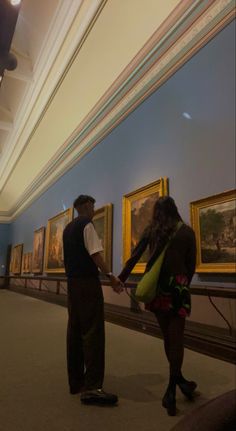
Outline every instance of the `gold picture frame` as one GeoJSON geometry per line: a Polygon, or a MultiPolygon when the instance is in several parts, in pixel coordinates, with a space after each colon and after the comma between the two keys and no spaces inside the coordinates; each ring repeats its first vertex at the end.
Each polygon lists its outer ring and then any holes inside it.
{"type": "Polygon", "coordinates": [[[11,267],[12,271],[10,271],[14,274],[21,274],[22,259],[23,249],[23,244],[18,244],[13,247],[12,259],[12,263],[11,267]]]}
{"type": "MultiPolygon", "coordinates": [[[[155,201],[160,197],[168,195],[168,179],[165,177],[158,179],[158,180],[123,196],[123,263],[125,263],[129,258],[133,249],[137,243],[144,229],[152,217],[152,211],[155,201]],[[143,222],[139,222],[141,218],[143,222]]],[[[147,261],[146,251],[140,261],[135,266],[132,272],[135,273],[143,273],[145,269],[147,261]]]]}
{"type": "Polygon", "coordinates": [[[14,249],[15,248],[11,247],[10,261],[9,268],[9,273],[13,273],[13,265],[14,253],[14,249]]]}
{"type": "Polygon", "coordinates": [[[63,257],[63,231],[66,226],[72,219],[72,207],[66,210],[49,219],[47,224],[46,235],[45,259],[44,264],[44,271],[47,273],[64,273],[65,271],[63,257]]]}
{"type": "Polygon", "coordinates": [[[32,273],[43,273],[44,255],[45,234],[45,228],[44,226],[34,231],[33,251],[32,262],[32,273]]]}
{"type": "Polygon", "coordinates": [[[31,273],[32,271],[32,252],[28,252],[23,254],[22,263],[22,273],[31,273]]]}
{"type": "Polygon", "coordinates": [[[236,190],[231,190],[196,201],[190,203],[191,217],[191,223],[196,235],[197,251],[196,273],[236,273],[235,257],[236,245],[235,231],[236,223],[235,207],[236,201],[236,190]]]}
{"type": "Polygon", "coordinates": [[[113,218],[113,204],[110,203],[96,210],[93,219],[93,223],[96,231],[98,235],[102,242],[103,248],[104,249],[103,254],[104,261],[105,261],[110,272],[112,269],[112,240],[113,218]]]}

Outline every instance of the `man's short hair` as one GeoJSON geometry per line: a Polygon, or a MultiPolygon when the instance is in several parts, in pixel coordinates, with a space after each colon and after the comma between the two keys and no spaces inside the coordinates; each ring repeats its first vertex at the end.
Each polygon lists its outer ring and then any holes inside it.
{"type": "Polygon", "coordinates": [[[79,195],[75,200],[72,207],[77,208],[89,202],[93,203],[93,204],[95,203],[95,199],[92,197],[88,195],[79,195]]]}

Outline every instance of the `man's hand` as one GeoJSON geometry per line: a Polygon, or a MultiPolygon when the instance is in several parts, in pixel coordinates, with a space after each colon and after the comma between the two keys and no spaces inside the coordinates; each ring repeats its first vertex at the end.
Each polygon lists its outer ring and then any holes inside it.
{"type": "Polygon", "coordinates": [[[105,263],[103,258],[100,252],[98,252],[93,254],[92,253],[91,257],[96,265],[102,272],[102,273],[106,274],[110,281],[113,289],[116,293],[121,293],[123,290],[123,286],[124,286],[120,279],[112,274],[107,267],[106,263],[105,263]]]}
{"type": "Polygon", "coordinates": [[[113,290],[117,293],[120,294],[124,290],[123,288],[124,284],[122,283],[120,279],[112,274],[110,277],[111,282],[113,290]]]}

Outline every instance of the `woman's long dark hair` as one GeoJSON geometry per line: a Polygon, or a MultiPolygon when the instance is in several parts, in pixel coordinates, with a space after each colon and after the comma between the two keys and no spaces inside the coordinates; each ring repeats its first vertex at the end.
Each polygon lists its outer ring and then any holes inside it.
{"type": "Polygon", "coordinates": [[[148,228],[150,252],[152,253],[156,250],[160,250],[164,247],[175,230],[178,222],[182,220],[179,214],[177,207],[173,198],[166,196],[167,197],[162,197],[157,200],[154,206],[152,220],[148,228]]]}

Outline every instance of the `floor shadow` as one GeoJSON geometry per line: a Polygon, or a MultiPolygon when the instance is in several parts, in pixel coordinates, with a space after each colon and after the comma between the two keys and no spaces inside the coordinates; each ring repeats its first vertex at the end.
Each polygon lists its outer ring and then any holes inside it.
{"type": "Polygon", "coordinates": [[[136,375],[128,375],[123,377],[117,376],[107,375],[105,381],[105,388],[110,391],[118,393],[119,397],[137,402],[150,402],[162,399],[163,394],[159,393],[160,387],[165,380],[161,375],[157,374],[138,374],[136,375]]]}

